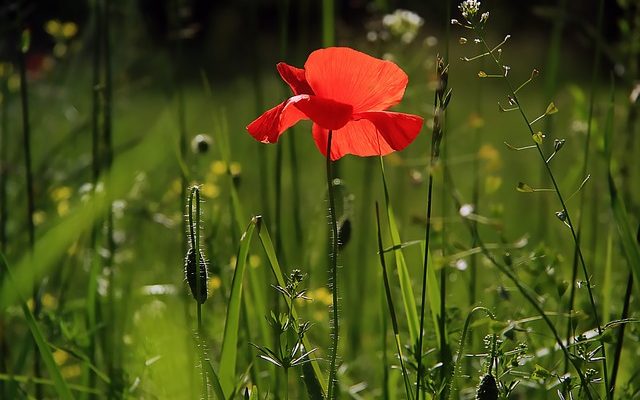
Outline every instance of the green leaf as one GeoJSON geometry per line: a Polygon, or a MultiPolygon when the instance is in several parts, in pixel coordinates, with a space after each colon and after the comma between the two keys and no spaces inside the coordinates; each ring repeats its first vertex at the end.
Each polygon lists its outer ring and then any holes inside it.
{"type": "Polygon", "coordinates": [[[31,40],[30,29],[26,29],[22,31],[21,40],[21,51],[24,55],[25,54],[29,51],[30,47],[31,40]]]}
{"type": "Polygon", "coordinates": [[[233,390],[235,383],[235,375],[237,356],[237,346],[241,307],[241,303],[243,280],[246,267],[246,263],[252,236],[258,220],[254,217],[249,224],[241,239],[234,272],[230,297],[228,303],[221,354],[220,365],[222,366],[220,376],[220,381],[224,393],[228,396],[233,390]]]}
{"type": "MultiPolygon", "coordinates": [[[[55,361],[50,348],[40,330],[33,314],[20,294],[18,293],[23,313],[30,331],[39,350],[39,354],[41,357],[53,382],[59,399],[70,400],[74,398],[55,361]]],[[[13,276],[3,253],[0,252],[0,262],[2,269],[6,271],[6,277],[11,284],[10,287],[15,287],[13,276]]]]}
{"type": "MultiPolygon", "coordinates": [[[[411,284],[411,278],[409,274],[407,265],[403,254],[401,250],[394,251],[403,302],[409,330],[409,334],[411,343],[416,343],[418,335],[419,326],[419,322],[415,298],[411,284]]],[[[392,246],[396,246],[402,244],[389,197],[388,188],[384,171],[384,165],[381,156],[380,161],[384,190],[386,210],[389,222],[389,228],[392,240],[392,246]]]]}
{"type": "Polygon", "coordinates": [[[219,378],[214,369],[210,361],[208,359],[205,364],[205,366],[207,369],[208,376],[215,395],[219,400],[226,400],[219,378]]]}
{"type": "MultiPolygon", "coordinates": [[[[261,219],[258,217],[257,223],[260,241],[267,257],[273,274],[277,282],[277,285],[284,287],[286,286],[286,282],[278,261],[273,243],[270,237],[267,227],[261,223],[261,219]]],[[[308,391],[314,391],[314,397],[319,396],[323,397],[327,390],[326,382],[317,360],[318,359],[312,358],[310,362],[317,381],[320,383],[320,387],[321,393],[317,393],[317,387],[311,386],[307,386],[308,391]]],[[[299,318],[294,304],[289,299],[285,298],[288,307],[290,307],[292,316],[295,321],[299,318]]],[[[314,348],[310,345],[306,335],[305,336],[302,341],[302,343],[305,349],[311,349],[314,348]]],[[[307,378],[305,378],[305,383],[307,383],[307,378]]]]}

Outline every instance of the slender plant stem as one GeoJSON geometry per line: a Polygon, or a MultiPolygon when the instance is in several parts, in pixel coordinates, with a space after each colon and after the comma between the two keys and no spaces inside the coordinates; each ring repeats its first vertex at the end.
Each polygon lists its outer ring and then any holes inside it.
{"type": "MultiPolygon", "coordinates": [[[[613,398],[616,386],[616,382],[618,374],[620,362],[624,339],[624,336],[626,324],[622,324],[618,330],[617,335],[611,376],[610,383],[610,390],[607,394],[608,397],[613,398]]],[[[633,274],[630,272],[628,276],[622,313],[620,319],[624,321],[629,317],[629,309],[632,291],[633,281],[633,274]]]]}
{"type": "MultiPolygon", "coordinates": [[[[582,268],[586,283],[590,304],[597,327],[598,334],[600,338],[601,349],[604,386],[607,394],[609,391],[607,367],[605,343],[602,337],[602,330],[601,323],[594,298],[589,275],[584,258],[571,217],[554,175],[549,165],[546,161],[546,158],[539,143],[535,142],[536,149],[543,163],[548,176],[551,180],[554,190],[559,201],[566,218],[566,223],[570,229],[573,240],[582,268]]],[[[508,87],[511,96],[529,130],[530,134],[534,136],[534,132],[511,82],[506,75],[502,77],[508,87]]],[[[487,44],[482,34],[478,33],[479,37],[488,53],[491,56],[498,68],[502,69],[501,64],[487,44]]]]}
{"type": "MultiPolygon", "coordinates": [[[[95,202],[101,167],[100,152],[100,127],[101,105],[101,56],[102,14],[99,0],[95,0],[93,4],[94,20],[94,32],[92,78],[92,170],[93,197],[95,202]]],[[[99,257],[97,248],[99,225],[97,214],[94,206],[93,219],[93,225],[91,230],[90,243],[91,260],[87,298],[87,329],[89,333],[95,331],[99,304],[97,295],[99,263],[99,257]]],[[[96,366],[96,335],[89,335],[88,356],[91,363],[96,366]]],[[[88,387],[95,387],[96,379],[96,374],[91,368],[87,368],[88,382],[88,387]]]]}
{"type": "MultiPolygon", "coordinates": [[[[587,175],[587,169],[589,162],[591,135],[594,110],[597,77],[599,70],[601,47],[601,41],[596,41],[593,59],[593,64],[591,80],[587,127],[583,157],[582,171],[581,176],[583,177],[587,175]]],[[[568,309],[570,316],[574,307],[578,261],[578,252],[580,247],[582,232],[582,219],[584,214],[585,194],[583,190],[580,195],[580,211],[578,215],[577,228],[576,226],[577,233],[572,266],[572,276],[570,294],[568,309]]],[[[601,32],[603,23],[604,5],[604,0],[599,1],[596,32],[601,32]]],[[[570,340],[573,328],[571,316],[567,322],[567,343],[570,340]]],[[[604,375],[608,373],[605,368],[604,375]]]]}
{"type": "MultiPolygon", "coordinates": [[[[8,159],[7,155],[8,113],[8,100],[7,79],[0,75],[0,90],[1,94],[0,107],[0,252],[5,253],[7,248],[7,240],[6,231],[8,211],[7,200],[7,177],[8,159]]],[[[9,351],[6,336],[6,332],[4,316],[4,311],[0,311],[0,355],[0,373],[7,372],[7,363],[9,359],[9,351]]],[[[4,395],[5,383],[0,381],[0,395],[4,395]]],[[[0,282],[4,282],[4,271],[0,271],[0,282]]]]}
{"type": "MultiPolygon", "coordinates": [[[[388,308],[396,343],[396,348],[400,364],[408,400],[412,399],[409,377],[405,364],[401,344],[399,328],[389,282],[383,246],[379,214],[379,207],[376,201],[376,216],[377,228],[378,252],[382,269],[384,289],[388,308]]],[[[386,341],[386,320],[383,315],[384,324],[383,325],[384,330],[383,339],[383,357],[385,367],[387,366],[386,350],[387,346],[386,341]]],[[[388,398],[388,370],[385,368],[385,393],[388,398]]]]}
{"type": "Polygon", "coordinates": [[[428,191],[427,200],[427,209],[426,213],[427,217],[425,235],[425,254],[423,262],[421,304],[420,327],[418,334],[418,340],[416,352],[417,369],[416,390],[415,400],[420,400],[420,394],[422,370],[422,359],[423,339],[424,321],[425,317],[426,297],[427,276],[428,268],[429,246],[430,237],[431,221],[433,174],[429,171],[428,191]]]}
{"type": "Polygon", "coordinates": [[[337,367],[336,363],[338,347],[339,331],[339,316],[337,270],[338,248],[338,234],[333,184],[332,171],[331,148],[333,133],[331,129],[328,134],[326,158],[326,170],[328,190],[331,231],[330,276],[332,295],[332,305],[331,346],[328,389],[328,400],[334,400],[337,396],[336,390],[337,384],[337,380],[336,373],[337,367]]]}
{"type": "MultiPolygon", "coordinates": [[[[566,345],[561,338],[554,324],[536,299],[536,295],[534,291],[523,284],[507,265],[500,264],[490,251],[480,236],[476,225],[466,218],[463,220],[471,235],[478,244],[482,254],[503,274],[513,283],[521,294],[534,308],[548,327],[552,334],[555,340],[557,345],[562,351],[566,358],[569,359],[579,377],[582,386],[589,400],[594,399],[589,389],[589,386],[582,372],[580,363],[569,353],[566,345]]],[[[454,189],[453,178],[450,176],[452,198],[454,199],[457,208],[461,207],[462,203],[458,197],[454,189]]]]}
{"type": "MultiPolygon", "coordinates": [[[[32,257],[35,244],[35,226],[33,218],[35,209],[34,200],[32,162],[31,141],[31,137],[29,117],[28,86],[26,71],[26,52],[28,52],[28,45],[24,45],[21,41],[19,45],[18,57],[20,81],[20,92],[22,112],[23,146],[25,173],[27,205],[27,221],[29,245],[29,253],[32,257]]],[[[40,310],[40,301],[38,297],[39,285],[34,274],[32,285],[32,295],[34,306],[33,313],[36,319],[39,318],[40,310]]],[[[41,370],[40,353],[38,347],[34,344],[34,377],[41,377],[41,370]]],[[[37,384],[35,388],[36,398],[42,398],[42,387],[37,384]]]]}

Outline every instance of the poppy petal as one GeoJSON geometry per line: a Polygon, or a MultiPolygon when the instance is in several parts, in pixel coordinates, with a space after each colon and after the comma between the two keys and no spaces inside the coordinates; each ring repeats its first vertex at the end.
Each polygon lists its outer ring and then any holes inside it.
{"type": "Polygon", "coordinates": [[[374,124],[378,132],[393,150],[402,150],[412,142],[418,135],[423,125],[423,118],[417,115],[393,112],[373,111],[354,114],[353,118],[356,120],[362,119],[370,121],[374,124]]]}
{"type": "Polygon", "coordinates": [[[305,74],[305,70],[287,64],[283,62],[277,64],[277,69],[280,75],[284,81],[288,84],[295,95],[304,94],[315,94],[309,85],[306,80],[305,74]]]}
{"type": "Polygon", "coordinates": [[[267,111],[246,127],[249,132],[256,140],[265,143],[275,143],[283,132],[290,127],[301,120],[306,119],[310,119],[321,126],[327,129],[338,129],[344,126],[352,117],[352,106],[339,103],[332,100],[324,99],[314,96],[304,94],[292,97],[275,107],[267,111]]]}
{"type": "MultiPolygon", "coordinates": [[[[354,120],[347,123],[344,127],[333,131],[331,151],[331,159],[336,160],[347,154],[351,154],[359,156],[368,156],[385,155],[404,148],[413,141],[420,131],[423,124],[423,118],[414,115],[388,112],[369,112],[354,115],[354,120]]],[[[317,147],[322,154],[326,156],[328,134],[329,130],[314,123],[313,128],[313,136],[317,147]]]]}
{"type": "Polygon", "coordinates": [[[275,143],[283,132],[290,127],[301,120],[308,119],[306,115],[294,106],[290,99],[267,111],[247,126],[248,132],[257,140],[263,143],[275,143]]]}
{"type": "Polygon", "coordinates": [[[407,75],[395,64],[389,61],[383,61],[349,48],[338,47],[317,50],[311,53],[305,64],[306,80],[316,96],[334,100],[338,102],[353,105],[354,112],[375,111],[381,111],[399,103],[403,96],[408,80],[407,75]]]}
{"type": "Polygon", "coordinates": [[[300,95],[301,99],[295,103],[296,107],[315,123],[326,129],[340,129],[352,119],[353,109],[351,105],[345,104],[315,96],[300,95]]]}

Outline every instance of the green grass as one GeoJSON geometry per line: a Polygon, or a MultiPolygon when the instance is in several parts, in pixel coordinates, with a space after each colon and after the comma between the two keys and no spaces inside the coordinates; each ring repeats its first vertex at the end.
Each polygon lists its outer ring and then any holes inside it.
{"type": "MultiPolygon", "coordinates": [[[[3,97],[2,154],[6,214],[0,293],[0,339],[9,344],[0,372],[0,397],[31,398],[40,390],[49,398],[134,398],[189,399],[200,395],[204,375],[209,399],[240,397],[248,390],[252,398],[321,398],[328,390],[330,349],[329,234],[325,161],[312,142],[310,123],[303,122],[283,136],[283,143],[269,146],[255,143],[244,127],[264,110],[282,101],[284,92],[270,57],[260,56],[250,75],[214,76],[196,60],[184,65],[179,107],[168,86],[174,75],[170,53],[142,50],[144,57],[132,53],[125,39],[135,28],[119,28],[113,20],[112,165],[102,166],[100,179],[109,190],[92,192],[84,186],[94,180],[92,131],[105,128],[94,120],[91,36],[76,38],[79,47],[28,86],[36,232],[34,248],[30,252],[21,139],[20,94],[11,85],[3,97]],[[209,298],[201,307],[202,332],[196,335],[198,315],[183,274],[186,185],[201,185],[200,246],[209,262],[209,298]],[[266,318],[273,310],[313,324],[302,341],[310,362],[285,372],[260,358],[254,345],[273,347],[276,337],[266,318]],[[290,271],[297,268],[307,274],[304,284],[312,301],[275,301],[273,285],[285,286],[290,271]],[[212,136],[208,153],[181,152],[181,131],[190,139],[201,132],[212,136]],[[26,299],[36,279],[43,308],[38,313],[26,299]],[[115,252],[108,254],[109,243],[103,220],[112,211],[115,252]],[[42,360],[41,376],[33,376],[35,355],[42,360]],[[277,149],[281,144],[281,175],[277,184],[277,149]]],[[[506,103],[504,87],[497,80],[477,79],[478,70],[489,66],[458,61],[460,57],[475,54],[479,46],[451,39],[449,85],[454,93],[447,110],[447,169],[430,165],[431,127],[427,127],[408,149],[383,158],[383,174],[374,161],[345,156],[339,163],[340,186],[336,188],[337,219],[349,216],[353,237],[339,252],[340,333],[336,390],[342,398],[414,398],[424,253],[428,251],[423,355],[424,391],[469,398],[488,370],[505,386],[520,380],[511,397],[538,399],[568,397],[568,386],[559,382],[568,359],[557,346],[550,324],[565,338],[571,285],[575,287],[573,334],[589,333],[566,349],[573,355],[593,354],[594,361],[575,363],[587,380],[593,368],[601,378],[600,341],[607,347],[608,375],[617,370],[615,398],[629,398],[640,389],[634,356],[638,350],[637,296],[624,296],[629,273],[634,277],[634,294],[639,291],[638,186],[621,184],[620,169],[640,152],[623,146],[630,85],[617,80],[608,99],[609,81],[596,76],[591,91],[590,68],[559,55],[565,39],[549,52],[549,63],[559,70],[547,88],[535,80],[517,93],[530,117],[544,112],[540,105],[553,101],[559,109],[546,141],[564,137],[566,144],[550,163],[571,216],[580,215],[580,238],[595,302],[591,306],[581,269],[575,285],[571,284],[574,248],[568,227],[553,214],[561,209],[553,193],[522,193],[516,190],[519,181],[539,189],[551,186],[540,178],[540,157],[533,151],[511,151],[504,142],[520,147],[534,144],[518,113],[500,113],[496,102],[506,103]],[[588,171],[592,176],[578,195],[569,198],[583,180],[586,132],[580,128],[595,92],[588,171]],[[428,174],[433,174],[434,195],[430,249],[423,245],[428,174]],[[452,365],[441,366],[441,316],[446,323],[446,340],[454,356],[452,365]],[[459,205],[479,204],[472,216],[460,217],[459,205]],[[597,329],[594,307],[600,317],[603,334],[591,336],[597,329]],[[494,334],[498,341],[488,349],[483,339],[494,334]],[[480,309],[495,319],[473,318],[480,309]],[[629,315],[619,321],[626,299],[629,315]],[[499,362],[490,369],[493,350],[499,362]],[[446,292],[441,292],[441,277],[446,278],[446,292]],[[376,220],[376,203],[381,204],[380,219],[376,220]]],[[[368,43],[361,28],[353,28],[353,41],[344,32],[333,1],[323,1],[324,17],[317,36],[375,54],[390,53],[410,77],[404,101],[396,109],[433,119],[433,62],[446,43],[431,47],[421,40],[435,31],[426,25],[415,43],[368,43]]],[[[545,64],[546,43],[522,32],[500,32],[489,23],[486,34],[501,39],[507,33],[513,36],[504,52],[515,87],[530,77],[531,69],[545,64]]],[[[579,372],[570,368],[573,398],[587,398],[579,386],[579,372]]],[[[605,396],[602,382],[591,385],[593,398],[605,396]]],[[[123,15],[133,25],[139,16],[130,10],[123,15]]],[[[627,164],[631,183],[639,168],[627,164]]],[[[452,38],[468,33],[452,25],[452,38]]],[[[282,340],[293,344],[295,338],[287,333],[282,340]]]]}

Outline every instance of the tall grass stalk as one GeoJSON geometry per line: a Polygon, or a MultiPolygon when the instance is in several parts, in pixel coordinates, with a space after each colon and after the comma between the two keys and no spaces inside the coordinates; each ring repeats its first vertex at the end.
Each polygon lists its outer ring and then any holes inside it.
{"type": "Polygon", "coordinates": [[[330,257],[330,285],[332,293],[331,337],[330,364],[329,368],[328,389],[328,399],[333,400],[337,398],[337,379],[336,375],[337,369],[337,356],[339,336],[339,316],[337,268],[338,256],[338,233],[335,203],[335,197],[332,171],[331,148],[333,133],[331,129],[328,134],[326,158],[326,169],[329,205],[329,211],[331,230],[330,240],[331,244],[330,257]]]}
{"type": "MultiPolygon", "coordinates": [[[[385,258],[385,254],[382,239],[378,202],[375,203],[376,211],[377,235],[378,251],[382,272],[384,288],[384,294],[392,324],[392,328],[394,333],[396,348],[401,368],[407,399],[412,399],[411,384],[407,370],[405,365],[400,336],[400,333],[388,276],[385,258]]],[[[384,384],[384,393],[387,398],[389,395],[389,381],[388,370],[386,332],[386,319],[383,312],[382,318],[383,320],[383,346],[384,384]]]]}
{"type": "MultiPolygon", "coordinates": [[[[6,77],[0,74],[0,252],[6,252],[7,246],[7,219],[8,215],[7,198],[7,186],[8,152],[7,148],[8,122],[8,89],[6,77]]],[[[0,355],[0,373],[7,372],[8,351],[8,347],[5,324],[4,311],[0,311],[0,355]]],[[[4,382],[0,382],[0,395],[4,394],[5,387],[4,382]]],[[[0,270],[0,282],[2,282],[5,274],[0,270]]],[[[9,71],[6,71],[7,76],[9,71]]]]}
{"type": "MultiPolygon", "coordinates": [[[[30,34],[28,30],[24,30],[21,37],[21,41],[19,45],[18,58],[20,81],[20,93],[22,117],[22,125],[23,147],[25,174],[25,188],[27,200],[27,224],[29,253],[32,257],[35,244],[35,225],[34,220],[35,204],[33,184],[31,141],[28,92],[28,85],[26,73],[26,54],[28,53],[30,45],[30,34]]],[[[33,313],[36,319],[39,318],[41,307],[39,296],[39,284],[34,274],[32,285],[33,313]]],[[[40,353],[37,344],[34,349],[34,363],[33,368],[35,377],[41,377],[41,368],[40,353]]],[[[43,394],[41,385],[35,385],[35,393],[37,398],[41,398],[43,394]]]]}
{"type": "MultiPolygon", "coordinates": [[[[92,85],[91,89],[92,103],[91,137],[93,198],[96,198],[101,168],[100,141],[100,133],[102,81],[101,66],[102,55],[101,50],[102,14],[99,0],[95,0],[92,5],[93,9],[94,29],[93,38],[92,73],[92,85]]],[[[94,211],[93,218],[94,222],[90,235],[89,251],[91,256],[87,289],[87,332],[95,332],[98,322],[99,304],[97,295],[99,267],[100,263],[97,249],[99,225],[99,219],[94,211]]],[[[97,350],[96,335],[89,335],[87,351],[91,364],[96,365],[97,350]]],[[[88,378],[87,382],[89,387],[95,387],[96,375],[91,369],[87,367],[86,372],[88,378]]]]}
{"type": "Polygon", "coordinates": [[[329,47],[334,45],[335,41],[335,0],[322,0],[322,43],[323,47],[329,47]]]}
{"type": "MultiPolygon", "coordinates": [[[[591,75],[588,116],[587,117],[587,129],[584,147],[581,177],[587,176],[590,157],[590,147],[594,108],[596,93],[596,88],[600,66],[601,50],[601,41],[597,40],[595,46],[591,75]]],[[[572,322],[571,315],[574,307],[577,275],[579,258],[578,254],[582,235],[582,221],[584,213],[586,195],[586,191],[581,191],[580,196],[580,202],[576,230],[576,236],[572,268],[572,273],[570,293],[568,308],[569,317],[567,323],[567,342],[569,342],[574,328],[572,322]]],[[[600,33],[602,31],[604,10],[604,0],[600,0],[598,4],[598,8],[596,32],[600,33]]],[[[605,376],[609,373],[605,368],[604,374],[605,376]]],[[[609,398],[608,391],[606,397],[609,398]]]]}
{"type": "MultiPolygon", "coordinates": [[[[443,129],[445,110],[452,92],[447,92],[448,68],[439,56],[436,65],[436,70],[438,78],[438,86],[434,94],[434,119],[431,145],[429,169],[429,177],[427,191],[425,240],[425,249],[423,261],[420,318],[416,351],[417,370],[416,389],[416,400],[420,400],[420,392],[422,376],[422,356],[427,287],[427,279],[429,260],[429,247],[430,239],[433,187],[433,172],[440,158],[440,145],[444,135],[443,129]]],[[[445,356],[447,352],[445,318],[445,297],[444,292],[446,284],[446,273],[441,273],[440,280],[440,318],[438,325],[440,341],[440,356],[443,364],[447,361],[445,356]]],[[[442,369],[449,370],[444,365],[442,369]]],[[[442,212],[446,212],[445,207],[442,212]]]]}
{"type": "MultiPolygon", "coordinates": [[[[590,305],[596,324],[601,346],[603,379],[606,392],[609,392],[607,368],[606,352],[601,323],[598,311],[593,294],[591,280],[581,248],[578,241],[577,234],[564,198],[560,190],[554,174],[549,165],[543,152],[542,148],[538,142],[534,141],[535,146],[549,178],[550,178],[553,186],[553,190],[562,208],[562,212],[565,217],[565,221],[570,230],[575,247],[581,265],[587,288],[590,305]]],[[[507,75],[506,73],[500,77],[505,83],[512,99],[528,129],[532,138],[536,135],[521,103],[514,87],[507,75]]],[[[495,49],[492,50],[488,45],[485,39],[481,29],[474,28],[474,29],[487,53],[500,71],[504,70],[502,65],[495,54],[495,49]]]]}

